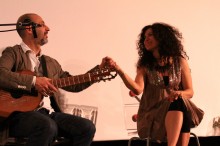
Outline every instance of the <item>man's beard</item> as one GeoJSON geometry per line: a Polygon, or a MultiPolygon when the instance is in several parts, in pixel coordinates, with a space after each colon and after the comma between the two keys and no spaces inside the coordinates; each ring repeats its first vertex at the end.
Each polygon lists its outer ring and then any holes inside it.
{"type": "Polygon", "coordinates": [[[41,39],[41,46],[46,45],[44,44],[48,43],[48,39],[41,39]]]}

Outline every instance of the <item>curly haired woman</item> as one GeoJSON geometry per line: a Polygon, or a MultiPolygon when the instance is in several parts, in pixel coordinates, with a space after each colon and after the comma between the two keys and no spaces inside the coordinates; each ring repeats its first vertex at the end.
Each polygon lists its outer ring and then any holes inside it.
{"type": "Polygon", "coordinates": [[[193,97],[194,92],[193,91],[192,80],[189,66],[187,62],[188,57],[182,44],[182,34],[173,26],[163,23],[154,23],[154,24],[145,26],[140,33],[137,47],[139,58],[137,64],[137,73],[134,81],[127,73],[125,73],[122,69],[112,58],[108,57],[103,58],[106,64],[115,68],[129,90],[138,95],[142,93],[138,114],[137,125],[138,133],[141,138],[149,138],[152,140],[159,142],[167,142],[169,146],[188,146],[190,135],[190,129],[193,125],[186,101],[193,97]]]}

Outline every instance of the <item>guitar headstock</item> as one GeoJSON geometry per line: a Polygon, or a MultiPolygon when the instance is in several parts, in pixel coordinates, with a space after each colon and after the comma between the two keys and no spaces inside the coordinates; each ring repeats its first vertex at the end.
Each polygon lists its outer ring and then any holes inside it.
{"type": "Polygon", "coordinates": [[[90,72],[92,80],[96,82],[104,81],[105,82],[106,80],[110,81],[110,80],[115,78],[117,75],[117,73],[114,68],[105,67],[103,68],[99,68],[95,69],[91,74],[90,72]]]}

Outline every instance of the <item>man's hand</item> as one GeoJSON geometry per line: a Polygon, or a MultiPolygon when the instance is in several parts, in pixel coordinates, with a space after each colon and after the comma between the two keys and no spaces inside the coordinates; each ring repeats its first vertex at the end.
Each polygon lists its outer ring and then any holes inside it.
{"type": "Polygon", "coordinates": [[[39,93],[45,96],[48,96],[53,94],[53,92],[57,92],[59,90],[52,84],[50,83],[51,79],[44,77],[36,77],[35,87],[37,91],[38,90],[39,93]]]}

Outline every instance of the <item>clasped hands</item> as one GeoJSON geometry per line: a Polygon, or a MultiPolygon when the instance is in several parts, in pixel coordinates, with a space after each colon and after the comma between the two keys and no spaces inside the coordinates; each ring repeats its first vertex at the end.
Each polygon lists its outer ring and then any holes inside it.
{"type": "Polygon", "coordinates": [[[178,99],[178,98],[182,96],[181,91],[177,91],[172,89],[166,89],[168,94],[168,96],[166,98],[168,101],[173,102],[173,101],[178,99]]]}
{"type": "Polygon", "coordinates": [[[106,66],[108,66],[115,69],[117,71],[121,70],[120,69],[120,68],[113,59],[107,56],[102,59],[102,63],[100,64],[100,68],[102,68],[106,66]]]}

